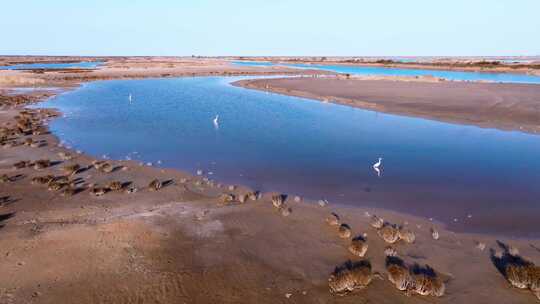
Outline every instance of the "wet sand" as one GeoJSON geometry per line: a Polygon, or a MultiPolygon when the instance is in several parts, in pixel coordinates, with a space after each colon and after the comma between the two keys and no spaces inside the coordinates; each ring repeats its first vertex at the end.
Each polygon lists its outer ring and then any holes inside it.
{"type": "MultiPolygon", "coordinates": [[[[224,205],[219,203],[219,195],[223,193],[241,194],[249,190],[240,186],[228,191],[228,185],[220,186],[183,172],[140,165],[130,161],[109,161],[116,167],[127,167],[104,174],[92,168],[72,176],[81,179],[82,192],[70,197],[46,190],[46,186],[31,184],[32,177],[49,174],[60,175],[64,165],[77,163],[87,167],[94,159],[58,146],[58,140],[51,134],[16,137],[17,142],[27,138],[47,141],[42,147],[17,146],[0,148],[0,174],[7,174],[13,181],[0,184],[0,192],[5,198],[0,207],[0,297],[0,303],[166,303],[422,303],[426,301],[441,303],[530,303],[536,301],[531,292],[511,288],[491,262],[488,248],[498,249],[496,236],[451,233],[436,222],[382,210],[343,207],[332,204],[322,207],[313,202],[295,202],[291,193],[286,202],[293,212],[285,218],[271,205],[269,192],[258,200],[224,205]],[[428,264],[436,269],[447,283],[446,295],[438,299],[419,296],[408,296],[391,285],[386,278],[383,249],[386,245],[371,226],[365,212],[378,215],[391,222],[404,225],[416,233],[415,244],[407,244],[401,241],[393,246],[407,263],[428,264]],[[354,236],[367,232],[368,256],[374,270],[383,273],[384,280],[375,279],[367,288],[343,297],[334,296],[329,293],[327,280],[334,267],[348,260],[360,260],[346,251],[351,239],[339,239],[336,227],[329,227],[324,220],[332,212],[336,212],[344,223],[349,224],[354,236]],[[135,193],[110,192],[101,197],[92,196],[86,188],[92,184],[102,185],[113,180],[128,182],[139,190],[135,193]],[[76,157],[41,170],[31,168],[13,169],[11,165],[22,160],[49,159],[60,162],[59,152],[70,153],[76,157]],[[159,191],[151,191],[146,187],[153,178],[172,182],[159,191]],[[433,240],[429,231],[432,226],[440,231],[440,240],[433,240]],[[487,244],[486,250],[476,249],[477,241],[487,244]]],[[[540,244],[537,240],[501,239],[519,249],[522,255],[540,264],[540,244]]],[[[2,107],[0,122],[14,124],[13,119],[25,105],[2,107]]],[[[34,91],[28,102],[50,95],[34,91]]],[[[2,97],[4,102],[25,101],[24,97],[2,97]]]]}
{"type": "Polygon", "coordinates": [[[261,79],[237,81],[235,85],[253,89],[269,91],[289,95],[321,100],[365,109],[388,113],[426,118],[455,123],[467,124],[490,128],[498,128],[506,130],[516,130],[533,133],[540,133],[540,85],[528,84],[504,84],[445,81],[439,81],[435,79],[425,79],[405,81],[398,81],[386,79],[355,78],[347,79],[343,77],[325,77],[321,78],[304,77],[300,78],[261,79]]]}

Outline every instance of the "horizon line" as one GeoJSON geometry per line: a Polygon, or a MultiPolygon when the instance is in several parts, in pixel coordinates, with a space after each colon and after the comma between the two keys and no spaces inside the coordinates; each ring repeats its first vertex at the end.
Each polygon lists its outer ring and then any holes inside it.
{"type": "Polygon", "coordinates": [[[540,57],[540,54],[534,55],[516,55],[518,54],[510,55],[198,55],[194,54],[190,55],[85,55],[65,54],[61,55],[47,54],[8,54],[0,53],[0,57],[22,57],[20,56],[29,57],[199,57],[212,58],[235,57],[249,57],[253,58],[262,57],[308,57],[345,58],[349,58],[390,57],[404,58],[411,57],[416,58],[423,57],[428,58],[439,57],[462,58],[468,58],[477,57],[486,58],[509,57],[540,57]]]}

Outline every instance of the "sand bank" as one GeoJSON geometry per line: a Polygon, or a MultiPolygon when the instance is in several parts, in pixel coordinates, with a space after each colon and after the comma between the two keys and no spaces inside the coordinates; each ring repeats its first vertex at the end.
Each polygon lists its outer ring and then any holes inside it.
{"type": "Polygon", "coordinates": [[[314,99],[382,112],[426,118],[449,122],[475,125],[483,127],[522,131],[536,133],[540,132],[540,85],[479,83],[436,81],[404,81],[382,80],[347,79],[340,77],[326,77],[322,78],[302,77],[304,78],[242,80],[233,84],[243,87],[314,99]]]}

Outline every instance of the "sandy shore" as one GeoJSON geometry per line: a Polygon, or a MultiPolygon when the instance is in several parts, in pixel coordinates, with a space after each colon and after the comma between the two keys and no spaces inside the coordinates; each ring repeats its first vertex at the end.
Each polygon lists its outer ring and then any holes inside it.
{"type": "MultiPolygon", "coordinates": [[[[212,303],[422,303],[426,301],[441,303],[531,303],[536,301],[531,292],[511,288],[490,259],[489,248],[500,250],[496,236],[455,234],[428,220],[382,210],[343,207],[332,204],[323,207],[313,202],[295,201],[291,193],[285,202],[293,213],[284,217],[271,203],[271,193],[265,193],[259,200],[221,204],[219,198],[224,192],[238,195],[253,190],[238,186],[231,190],[225,185],[183,172],[140,165],[130,161],[108,161],[116,170],[108,174],[90,167],[75,174],[70,178],[78,180],[81,191],[73,196],[62,196],[59,192],[47,190],[47,186],[31,183],[32,178],[49,174],[62,175],[64,166],[76,163],[85,168],[95,159],[58,146],[58,141],[52,134],[12,136],[8,142],[30,139],[43,142],[39,148],[22,145],[0,147],[0,175],[6,174],[10,180],[0,184],[0,274],[0,303],[212,303]],[[393,246],[406,263],[430,264],[446,284],[446,294],[440,298],[409,296],[395,288],[386,278],[384,249],[387,245],[370,225],[366,212],[379,215],[389,222],[403,225],[417,234],[413,244],[400,241],[393,246]],[[361,260],[347,251],[351,238],[339,239],[337,228],[324,222],[331,212],[336,212],[351,228],[353,236],[366,233],[369,247],[366,257],[371,263],[373,270],[381,273],[385,280],[374,279],[367,288],[343,297],[330,294],[327,281],[334,268],[348,260],[361,260]],[[130,194],[115,190],[98,197],[89,194],[92,184],[104,185],[113,180],[129,183],[139,191],[130,194]],[[33,160],[48,159],[54,161],[52,166],[38,170],[31,168],[14,169],[12,165],[22,160],[33,160]],[[158,191],[150,191],[148,184],[155,178],[169,183],[158,191]],[[440,239],[434,240],[431,235],[431,227],[439,231],[440,239]],[[59,152],[72,154],[73,160],[62,160],[59,152]],[[483,251],[477,247],[478,242],[487,245],[483,251]]],[[[0,120],[4,126],[11,126],[26,102],[31,102],[52,94],[36,91],[28,95],[15,97],[2,95],[2,102],[22,104],[6,106],[0,111],[0,120]]],[[[504,243],[515,246],[526,259],[540,263],[540,244],[538,240],[502,239],[504,243]]],[[[50,86],[59,82],[54,79],[42,85],[50,86]]]]}
{"type": "Polygon", "coordinates": [[[475,125],[483,127],[516,130],[533,133],[540,133],[540,110],[539,106],[540,85],[518,84],[507,84],[431,81],[402,81],[384,80],[346,79],[342,77],[332,77],[318,78],[305,77],[301,78],[292,78],[245,80],[234,83],[236,85],[259,90],[267,90],[278,93],[321,100],[376,111],[411,116],[421,117],[449,122],[475,125]]]}

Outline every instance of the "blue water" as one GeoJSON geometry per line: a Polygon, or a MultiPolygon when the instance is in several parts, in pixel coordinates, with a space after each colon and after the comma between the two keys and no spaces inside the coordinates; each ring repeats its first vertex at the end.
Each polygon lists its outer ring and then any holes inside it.
{"type": "Polygon", "coordinates": [[[52,121],[51,130],[69,145],[98,157],[105,154],[115,159],[131,158],[146,162],[162,161],[162,165],[194,172],[199,168],[214,172],[211,178],[230,183],[245,184],[263,191],[274,190],[315,199],[325,198],[334,203],[389,208],[443,221],[453,229],[478,232],[494,232],[511,235],[526,236],[540,235],[536,228],[540,214],[540,136],[444,123],[421,119],[384,114],[332,104],[234,87],[228,83],[241,78],[186,78],[100,81],[84,84],[80,89],[60,95],[39,106],[60,108],[67,116],[52,121]],[[384,157],[382,174],[379,178],[371,166],[379,156],[384,157]],[[217,130],[211,121],[219,113],[220,125],[217,130]],[[128,95],[133,95],[133,102],[129,102],[128,95]]]}
{"type": "Polygon", "coordinates": [[[8,66],[0,66],[0,70],[10,70],[33,69],[57,69],[76,68],[80,68],[91,69],[96,68],[103,64],[103,62],[88,62],[66,63],[41,63],[23,64],[19,64],[8,66]]]}
{"type": "Polygon", "coordinates": [[[271,62],[253,61],[233,61],[233,63],[237,65],[252,66],[263,66],[261,67],[267,66],[271,66],[280,65],[282,64],[275,64],[271,62]]]}
{"type": "Polygon", "coordinates": [[[238,65],[259,66],[265,66],[280,65],[299,68],[310,69],[314,69],[354,75],[375,76],[432,76],[442,78],[449,80],[470,81],[486,81],[508,83],[521,83],[540,84],[540,76],[536,76],[523,74],[501,73],[475,72],[449,71],[439,70],[417,69],[392,68],[388,67],[355,66],[351,65],[328,65],[306,64],[275,64],[268,62],[233,61],[233,63],[238,65]]]}

